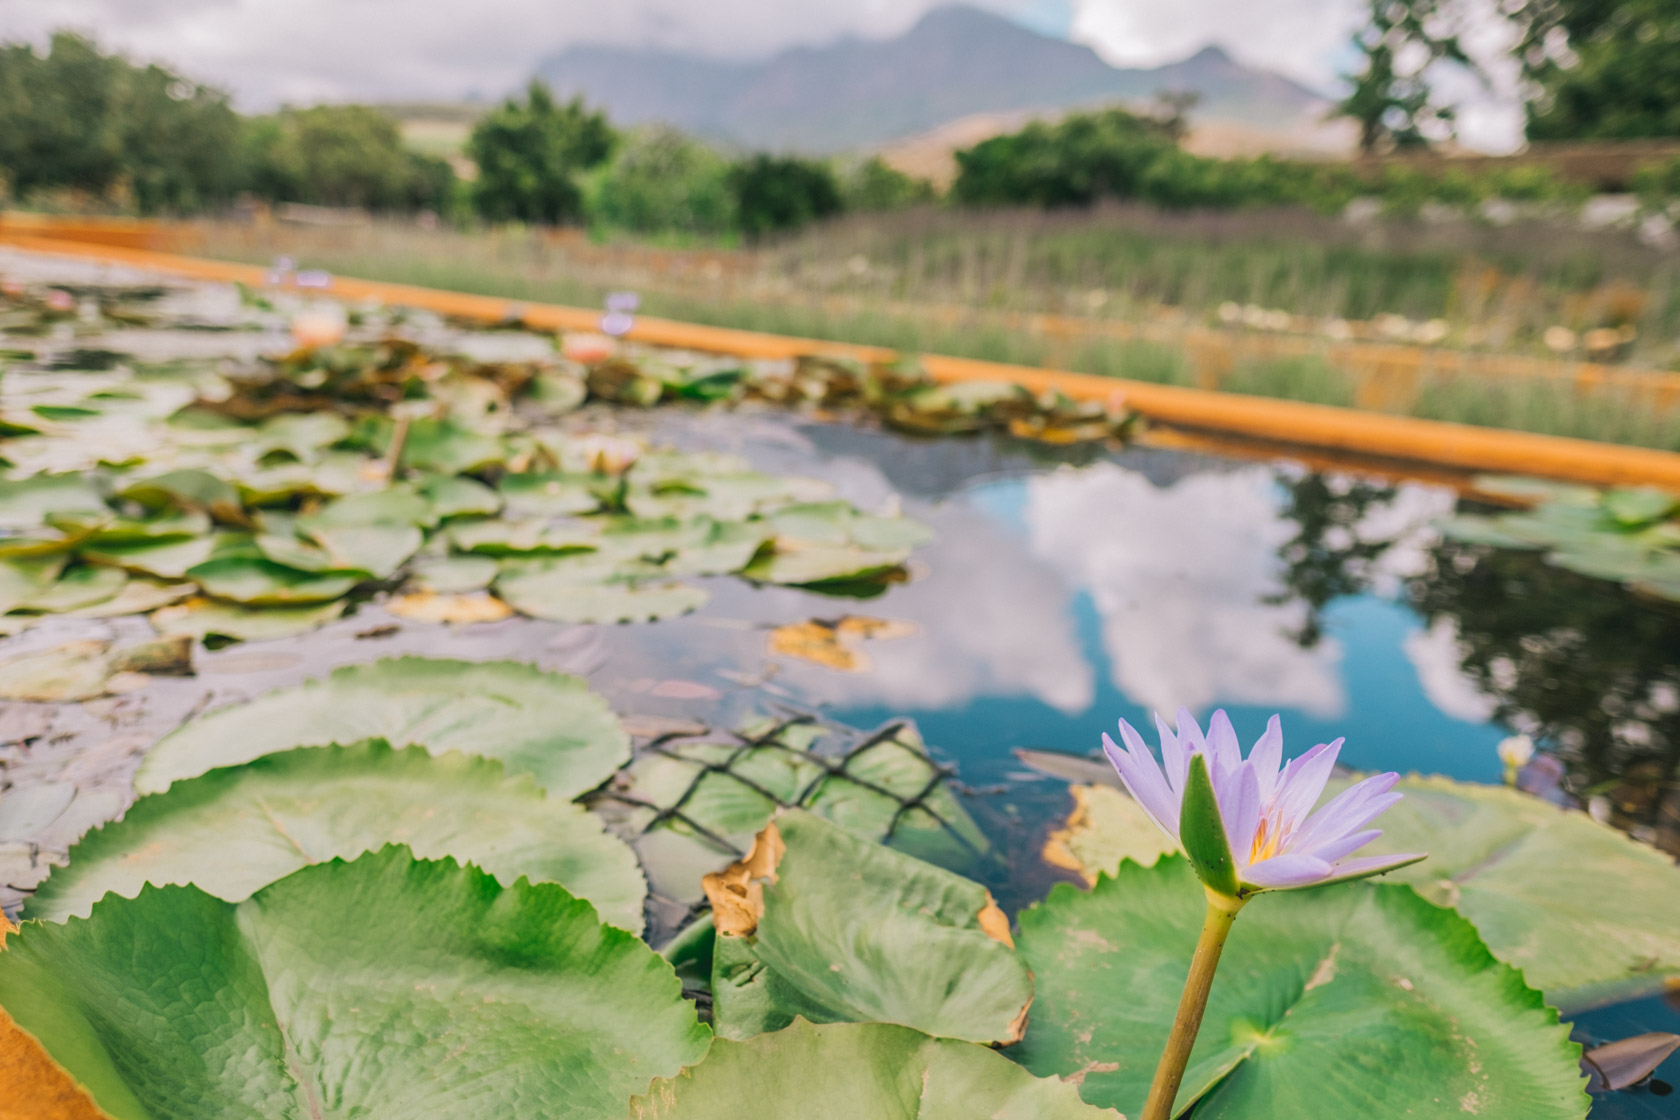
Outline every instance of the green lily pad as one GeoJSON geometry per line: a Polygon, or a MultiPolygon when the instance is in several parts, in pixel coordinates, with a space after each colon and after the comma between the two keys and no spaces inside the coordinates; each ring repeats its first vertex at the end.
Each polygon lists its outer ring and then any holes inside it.
{"type": "MultiPolygon", "coordinates": [[[[1365,1120],[1459,1114],[1502,1120],[1578,1120],[1588,1112],[1578,1045],[1519,972],[1493,958],[1468,921],[1398,885],[1357,883],[1260,896],[1242,910],[1229,937],[1177,1103],[1180,1114],[1194,1103],[1196,1120],[1273,1116],[1356,1116],[1365,1120]]],[[[1064,884],[1020,918],[1020,952],[1032,968],[1038,993],[1026,1038],[1011,1054],[1037,1075],[1083,1075],[1083,1099],[1133,1115],[1141,1108],[1176,1009],[1205,911],[1204,891],[1184,858],[1171,856],[1147,870],[1129,862],[1087,894],[1064,884]]]]}
{"type": "Polygon", "coordinates": [[[343,599],[308,606],[250,607],[198,597],[152,610],[149,617],[154,627],[165,636],[183,635],[198,638],[218,637],[240,641],[271,640],[310,632],[341,616],[347,607],[343,599]]]}
{"type": "Polygon", "coordinates": [[[451,556],[429,558],[414,564],[409,582],[421,589],[448,594],[456,594],[483,590],[489,586],[500,570],[496,561],[489,556],[451,556]]]}
{"type": "Polygon", "coordinates": [[[769,527],[759,522],[718,522],[706,516],[688,521],[672,518],[649,520],[625,518],[610,522],[601,534],[598,547],[603,554],[659,562],[666,572],[684,575],[722,575],[740,571],[753,559],[771,535],[769,527]]]}
{"type": "Polygon", "coordinates": [[[48,514],[61,513],[105,514],[109,512],[103,498],[85,474],[46,474],[19,480],[0,480],[0,529],[27,529],[44,523],[48,514]]]}
{"type": "Polygon", "coordinates": [[[186,575],[197,583],[211,596],[250,606],[282,606],[315,604],[337,599],[348,593],[361,580],[357,574],[303,571],[260,558],[226,557],[206,561],[189,569],[186,575]]]}
{"type": "Polygon", "coordinates": [[[495,595],[520,612],[534,618],[573,623],[643,622],[686,614],[703,607],[710,597],[706,590],[671,580],[657,570],[645,571],[628,564],[586,556],[529,561],[503,571],[494,584],[495,595]]]}
{"type": "Polygon", "coordinates": [[[210,560],[218,543],[214,536],[207,535],[194,538],[171,538],[120,543],[106,543],[88,544],[81,547],[80,554],[89,560],[164,580],[181,580],[186,578],[189,570],[210,560]]]}
{"type": "Polygon", "coordinates": [[[198,469],[179,469],[131,483],[117,493],[117,497],[125,501],[134,501],[154,513],[171,509],[206,512],[221,520],[239,520],[243,510],[242,497],[232,484],[207,471],[198,469]]]}
{"type": "Polygon", "coordinates": [[[668,465],[669,461],[648,457],[638,462],[631,472],[624,502],[630,513],[642,518],[674,517],[684,519],[706,516],[722,521],[741,521],[757,513],[826,497],[832,489],[826,483],[790,476],[773,476],[745,470],[714,474],[685,466],[668,465]]]}
{"type": "Polygon", "coordinates": [[[593,550],[597,547],[599,527],[587,522],[564,522],[553,524],[545,518],[520,519],[498,518],[457,523],[448,527],[448,540],[453,547],[462,551],[490,556],[548,555],[593,550]]]}
{"type": "Polygon", "coordinates": [[[815,1022],[890,1022],[938,1036],[984,1043],[1017,1041],[1033,996],[1033,980],[1012,946],[995,938],[1000,929],[1007,938],[1007,924],[983,886],[860,837],[807,812],[789,809],[774,821],[786,850],[762,886],[762,910],[753,934],[730,933],[720,920],[713,970],[714,1028],[722,1038],[743,1038],[789,1025],[797,1015],[815,1022]]]}
{"type": "Polygon", "coordinates": [[[503,499],[499,493],[483,483],[471,478],[441,475],[425,479],[419,486],[419,492],[430,504],[435,517],[440,521],[459,516],[494,516],[503,508],[503,499]]]}
{"type": "Polygon", "coordinates": [[[1673,493],[1652,487],[1612,489],[1602,496],[1602,504],[1606,512],[1620,525],[1627,527],[1640,527],[1664,518],[1680,509],[1680,499],[1673,493]]]}
{"type": "Polygon", "coordinates": [[[476,431],[451,418],[422,417],[411,421],[401,452],[401,463],[405,468],[451,475],[480,471],[499,465],[506,460],[506,452],[500,440],[476,431]]]}
{"type": "Polygon", "coordinates": [[[1578,811],[1566,810],[1507,787],[1411,777],[1395,787],[1406,796],[1377,822],[1385,834],[1361,854],[1429,850],[1430,859],[1391,874],[1390,879],[1411,883],[1427,900],[1454,908],[1474,923],[1496,956],[1516,967],[1556,1005],[1568,1009],[1655,991],[1680,973],[1680,871],[1671,858],[1578,811]]]}
{"type": "Polygon", "coordinates": [[[0,558],[0,614],[4,614],[37,598],[52,587],[66,564],[67,558],[62,552],[38,556],[20,556],[0,558]]]}
{"type": "Polygon", "coordinates": [[[499,489],[510,517],[556,517],[593,512],[602,506],[602,490],[612,482],[596,474],[551,472],[533,472],[521,474],[508,474],[500,480],[499,489]]]}
{"type": "Polygon", "coordinates": [[[864,514],[845,502],[826,502],[790,506],[765,517],[775,534],[772,548],[759,556],[743,573],[749,579],[777,584],[806,585],[861,579],[879,575],[901,566],[917,547],[932,540],[932,532],[913,519],[864,514]]]}
{"type": "Polygon", "coordinates": [[[306,518],[299,518],[299,526],[306,531],[314,532],[327,527],[380,525],[409,526],[429,528],[436,524],[438,515],[429,501],[414,487],[405,483],[398,483],[381,490],[349,494],[329,502],[306,518]]]}
{"type": "Polygon", "coordinates": [[[338,668],[330,676],[207,713],[164,737],[149,752],[135,775],[139,793],[159,793],[175,781],[298,746],[381,738],[397,745],[422,744],[435,754],[456,750],[502,760],[510,774],[530,773],[552,797],[569,798],[601,784],[629,757],[629,739],[606,703],[579,679],[511,661],[480,662],[404,657],[338,668]]]}
{"type": "Polygon", "coordinates": [[[19,606],[23,609],[51,613],[66,612],[94,606],[109,601],[122,591],[129,578],[126,572],[116,568],[81,565],[66,570],[57,581],[19,606]]]}
{"type": "Polygon", "coordinates": [[[144,885],[193,884],[217,897],[236,902],[303,867],[378,849],[390,843],[406,844],[422,859],[452,858],[487,870],[507,886],[523,875],[535,882],[557,882],[594,905],[605,921],[637,933],[642,929],[645,883],[630,847],[606,832],[600,820],[572,802],[548,798],[528,775],[510,779],[495,760],[455,753],[433,756],[419,746],[396,750],[377,740],[349,746],[305,748],[274,754],[177,783],[162,793],[140,798],[119,820],[89,833],[71,849],[69,866],[56,868],[28,903],[27,916],[55,921],[85,916],[106,892],[134,898],[144,885]]]}
{"type": "Polygon", "coordinates": [[[100,618],[117,617],[146,613],[187,598],[197,592],[197,586],[190,582],[165,582],[142,576],[130,576],[116,594],[109,598],[65,612],[72,617],[100,618]]]}
{"type": "Polygon", "coordinates": [[[111,898],[96,904],[91,917],[58,924],[26,923],[0,956],[0,1004],[115,1119],[354,1115],[374,1119],[482,1120],[487,1116],[623,1120],[628,1098],[701,1058],[709,1041],[670,966],[632,934],[600,923],[592,907],[556,884],[501,884],[477,868],[413,860],[405,849],[391,848],[356,860],[309,866],[235,904],[190,887],[146,887],[135,900],[111,898]]]}
{"type": "Polygon", "coordinates": [[[656,1083],[647,1095],[631,1103],[634,1120],[743,1120],[747,1117],[797,1117],[801,1120],[963,1120],[1119,1120],[1115,1113],[1083,1104],[1075,1086],[1062,1081],[1035,1078],[997,1052],[966,1042],[933,1038],[906,1028],[883,1024],[813,1024],[801,1021],[786,1029],[742,1042],[717,1039],[703,1062],[677,1078],[656,1083]]]}

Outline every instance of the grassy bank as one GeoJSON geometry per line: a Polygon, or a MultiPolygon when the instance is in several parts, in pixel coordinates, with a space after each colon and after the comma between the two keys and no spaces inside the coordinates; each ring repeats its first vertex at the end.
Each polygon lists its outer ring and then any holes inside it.
{"type": "Polygon", "coordinates": [[[1515,230],[1478,227],[1456,255],[1445,234],[1426,226],[1409,247],[1390,226],[1362,232],[1301,215],[1288,216],[1298,227],[1265,232],[1225,216],[1154,215],[1148,231],[1101,211],[1091,216],[1037,215],[1013,225],[1008,215],[939,215],[841,223],[759,251],[665,250],[511,231],[472,233],[377,225],[346,230],[206,226],[207,253],[262,263],[283,252],[344,274],[527,300],[599,307],[605,292],[630,287],[641,294],[644,313],[707,324],[1181,384],[1680,450],[1680,414],[1671,395],[1618,384],[1581,390],[1557,362],[1531,362],[1534,374],[1492,379],[1469,375],[1451,343],[1466,333],[1504,340],[1506,352],[1536,353],[1524,340],[1568,311],[1580,328],[1617,322],[1634,327],[1633,357],[1662,358],[1652,335],[1680,333],[1680,262],[1618,238],[1521,238],[1515,230]],[[1195,360],[1175,333],[1206,331],[1209,301],[1236,303],[1239,296],[1309,318],[1337,309],[1446,319],[1452,336],[1404,378],[1332,358],[1347,351],[1320,337],[1282,339],[1296,352],[1272,355],[1276,339],[1231,332],[1230,357],[1195,360]],[[1090,329],[1078,334],[1036,328],[1029,312],[1071,308],[1090,329]],[[1470,299],[1468,269],[1490,269],[1497,248],[1512,280],[1483,280],[1481,298],[1470,299]],[[1177,306],[1143,295],[1171,282],[1184,302],[1177,306]],[[1100,276],[1128,286],[1069,288],[1068,279],[1100,276]]]}

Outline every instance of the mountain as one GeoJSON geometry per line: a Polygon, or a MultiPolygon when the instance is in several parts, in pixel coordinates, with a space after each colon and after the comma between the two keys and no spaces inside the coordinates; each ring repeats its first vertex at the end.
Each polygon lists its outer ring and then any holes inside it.
{"type": "Polygon", "coordinates": [[[1194,91],[1203,95],[1195,115],[1259,124],[1293,120],[1324,105],[1321,95],[1278,74],[1246,67],[1211,45],[1184,61],[1148,70],[1111,67],[1088,47],[1041,35],[994,14],[963,6],[936,8],[903,35],[889,40],[846,39],[826,46],[794,48],[757,62],[728,62],[651,49],[574,46],[540,63],[537,73],[565,98],[579,93],[622,125],[661,121],[699,134],[753,148],[821,153],[871,148],[971,115],[1037,112],[1151,97],[1161,91],[1194,91]]]}

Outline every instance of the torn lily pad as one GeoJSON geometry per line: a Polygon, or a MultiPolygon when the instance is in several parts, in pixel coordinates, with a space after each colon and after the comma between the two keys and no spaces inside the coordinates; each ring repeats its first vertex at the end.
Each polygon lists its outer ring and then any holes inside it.
{"type": "Polygon", "coordinates": [[[739,1039],[787,1027],[798,1016],[814,1022],[890,1022],[937,1036],[986,1043],[1018,1042],[1034,995],[1031,977],[1014,951],[1007,921],[981,885],[858,837],[805,811],[787,810],[765,827],[745,861],[704,881],[719,930],[713,967],[714,1028],[722,1037],[739,1039]]]}

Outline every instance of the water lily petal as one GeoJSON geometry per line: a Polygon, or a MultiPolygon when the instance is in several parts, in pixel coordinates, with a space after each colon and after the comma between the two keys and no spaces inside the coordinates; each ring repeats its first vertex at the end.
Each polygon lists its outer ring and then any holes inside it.
{"type": "Polygon", "coordinates": [[[1391,772],[1370,777],[1342,792],[1311,815],[1295,832],[1291,846],[1293,850],[1310,851],[1362,828],[1399,799],[1401,795],[1388,792],[1398,779],[1398,775],[1391,772]]]}
{"type": "Polygon", "coordinates": [[[1427,853],[1408,853],[1399,855],[1363,857],[1344,861],[1333,866],[1331,875],[1325,879],[1325,883],[1340,883],[1364,878],[1388,872],[1420,861],[1427,858],[1427,853]]]}
{"type": "Polygon", "coordinates": [[[1309,849],[1300,849],[1304,854],[1308,854],[1332,863],[1344,858],[1383,835],[1381,830],[1371,829],[1351,833],[1317,847],[1309,849]]]}
{"type": "Polygon", "coordinates": [[[1287,832],[1294,832],[1319,798],[1331,774],[1344,739],[1339,738],[1331,743],[1318,745],[1288,764],[1280,777],[1274,796],[1274,803],[1277,808],[1279,825],[1287,832]]]}
{"type": "Polygon", "coordinates": [[[1172,731],[1158,713],[1153,715],[1161,742],[1161,753],[1166,779],[1169,785],[1177,794],[1182,795],[1189,762],[1189,750],[1172,731]]]}
{"type": "Polygon", "coordinates": [[[1262,801],[1270,801],[1277,787],[1283,742],[1279,715],[1274,715],[1269,719],[1266,731],[1255,744],[1248,757],[1248,762],[1254,769],[1262,801]]]}
{"type": "Polygon", "coordinates": [[[1262,804],[1257,777],[1254,768],[1245,762],[1224,781],[1222,789],[1216,780],[1215,788],[1234,860],[1239,872],[1248,865],[1261,814],[1262,804]]]}
{"type": "Polygon", "coordinates": [[[1187,708],[1180,707],[1176,717],[1178,742],[1187,755],[1193,753],[1207,753],[1207,744],[1199,724],[1187,708]]]}
{"type": "Polygon", "coordinates": [[[1233,774],[1242,761],[1240,743],[1228,716],[1222,708],[1211,715],[1206,742],[1206,749],[1211,765],[1211,771],[1217,785],[1221,774],[1233,774]]]}
{"type": "Polygon", "coordinates": [[[1332,865],[1328,862],[1313,856],[1298,854],[1284,854],[1253,864],[1243,874],[1244,881],[1255,886],[1270,889],[1283,889],[1313,885],[1323,880],[1332,873],[1332,865]]]}
{"type": "Polygon", "coordinates": [[[1175,842],[1178,838],[1179,814],[1179,799],[1167,787],[1165,780],[1151,755],[1144,751],[1142,760],[1119,747],[1107,734],[1103,735],[1104,752],[1129,792],[1155,824],[1175,842]]]}

